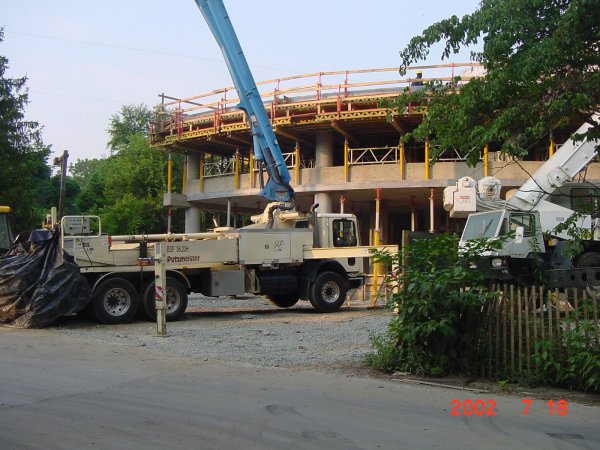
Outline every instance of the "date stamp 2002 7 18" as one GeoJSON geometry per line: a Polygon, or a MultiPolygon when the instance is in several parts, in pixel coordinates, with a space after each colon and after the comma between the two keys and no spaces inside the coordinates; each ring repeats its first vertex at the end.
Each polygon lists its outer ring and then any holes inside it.
{"type": "MultiPolygon", "coordinates": [[[[451,401],[452,406],[451,413],[452,416],[470,416],[474,415],[479,416],[496,416],[496,401],[492,399],[486,400],[472,400],[468,399],[464,400],[455,400],[457,399],[451,401]]],[[[555,415],[564,416],[568,414],[568,402],[562,399],[558,401],[550,400],[544,403],[548,406],[548,414],[551,416],[555,415]]],[[[529,399],[523,399],[520,401],[524,404],[523,415],[527,416],[530,410],[533,400],[529,399]]]]}

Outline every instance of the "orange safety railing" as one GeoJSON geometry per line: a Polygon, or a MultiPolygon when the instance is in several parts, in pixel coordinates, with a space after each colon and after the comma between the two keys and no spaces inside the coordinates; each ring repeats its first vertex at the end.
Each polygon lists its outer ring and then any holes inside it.
{"type": "MultiPolygon", "coordinates": [[[[311,73],[266,80],[257,83],[263,100],[269,111],[272,120],[288,113],[284,106],[315,107],[317,115],[325,112],[340,115],[344,108],[353,108],[352,104],[347,103],[348,100],[364,97],[377,98],[391,97],[402,91],[411,91],[411,83],[416,79],[409,76],[400,79],[397,68],[377,68],[311,73]],[[325,109],[325,104],[334,110],[325,109]]],[[[177,98],[160,94],[162,101],[157,110],[157,120],[151,131],[156,134],[169,130],[174,134],[180,135],[184,130],[186,121],[206,117],[212,118],[211,128],[213,133],[219,133],[226,114],[241,113],[237,108],[240,99],[227,94],[236,88],[231,86],[184,98],[177,98]]],[[[409,67],[407,74],[419,69],[427,75],[421,81],[439,80],[446,83],[454,82],[455,72],[461,74],[461,80],[457,85],[457,89],[471,78],[481,66],[475,63],[454,64],[419,66],[409,67]]],[[[300,109],[294,116],[299,118],[304,114],[300,109]]],[[[311,108],[311,112],[304,112],[305,115],[314,114],[311,108]]]]}

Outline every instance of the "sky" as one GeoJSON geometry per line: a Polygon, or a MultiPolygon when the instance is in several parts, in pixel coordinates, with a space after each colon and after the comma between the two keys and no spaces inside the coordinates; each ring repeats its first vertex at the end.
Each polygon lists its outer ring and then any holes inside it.
{"type": "MultiPolygon", "coordinates": [[[[0,0],[0,27],[4,27],[4,41],[0,43],[0,54],[8,58],[7,76],[13,78],[26,76],[30,102],[26,108],[26,118],[42,124],[44,143],[52,147],[52,156],[58,156],[68,149],[70,160],[107,157],[108,128],[111,116],[118,113],[123,105],[144,104],[151,108],[160,103],[160,92],[180,99],[233,85],[219,48],[193,0],[114,0],[92,1],[70,0],[0,0]]],[[[314,72],[392,67],[399,66],[399,53],[413,36],[420,34],[427,26],[454,15],[461,17],[476,10],[479,0],[421,0],[417,2],[405,0],[301,0],[223,0],[227,9],[256,81],[314,72]]],[[[430,64],[441,64],[441,50],[437,49],[426,62],[430,64]]],[[[468,62],[468,51],[443,62],[468,62]]]]}

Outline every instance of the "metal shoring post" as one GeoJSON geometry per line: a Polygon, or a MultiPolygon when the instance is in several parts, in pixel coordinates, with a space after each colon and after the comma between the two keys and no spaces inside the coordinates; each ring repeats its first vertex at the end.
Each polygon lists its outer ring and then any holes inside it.
{"type": "Polygon", "coordinates": [[[346,182],[350,181],[349,180],[349,145],[348,138],[345,138],[344,143],[344,177],[346,182]]]}
{"type": "Polygon", "coordinates": [[[430,144],[428,138],[425,142],[425,175],[424,173],[425,180],[428,180],[430,176],[430,167],[429,163],[430,153],[430,144]]]}
{"type": "Polygon", "coordinates": [[[234,188],[235,190],[239,190],[240,186],[240,182],[239,178],[240,172],[240,153],[239,148],[236,148],[236,150],[234,158],[234,188]]]}
{"type": "Polygon", "coordinates": [[[489,147],[487,143],[484,147],[483,154],[484,178],[485,177],[487,177],[489,173],[489,147]]]}
{"type": "Polygon", "coordinates": [[[402,140],[400,143],[399,150],[399,170],[400,180],[404,180],[404,174],[405,154],[405,144],[402,140]]]}
{"type": "Polygon", "coordinates": [[[416,231],[416,205],[415,196],[411,196],[411,231],[416,231]]]}
{"type": "Polygon", "coordinates": [[[155,247],[155,301],[157,325],[157,336],[162,337],[167,337],[166,320],[166,249],[167,242],[158,242],[155,247]]]}
{"type": "Polygon", "coordinates": [[[301,159],[299,142],[297,141],[296,140],[294,151],[295,158],[294,165],[295,184],[298,185],[300,184],[300,179],[301,159]]]}
{"type": "Polygon", "coordinates": [[[184,160],[182,168],[182,194],[186,194],[187,176],[187,163],[188,165],[187,156],[187,152],[184,160]]]}
{"type": "Polygon", "coordinates": [[[205,154],[203,151],[200,155],[199,166],[199,175],[198,188],[200,193],[204,192],[203,191],[204,179],[204,172],[205,154]]]}
{"type": "Polygon", "coordinates": [[[250,188],[254,188],[255,186],[254,173],[254,154],[252,148],[249,155],[249,170],[250,184],[250,188]]]}
{"type": "MultiPolygon", "coordinates": [[[[380,198],[381,188],[376,188],[376,211],[375,220],[374,241],[374,245],[377,246],[380,244],[380,198]]],[[[377,301],[378,283],[379,267],[379,263],[373,263],[373,273],[372,296],[371,300],[373,307],[377,301]]]]}
{"type": "MultiPolygon", "coordinates": [[[[168,154],[167,171],[167,192],[170,194],[172,191],[172,154],[170,150],[168,154]]],[[[172,209],[172,206],[168,206],[167,215],[167,233],[171,232],[172,209]]]]}
{"type": "Polygon", "coordinates": [[[344,214],[344,209],[345,199],[346,201],[345,196],[343,192],[340,195],[340,213],[343,214],[344,214]]]}
{"type": "Polygon", "coordinates": [[[434,226],[434,189],[430,187],[430,198],[429,196],[430,204],[430,228],[429,232],[432,233],[436,232],[435,231],[434,226]]]}

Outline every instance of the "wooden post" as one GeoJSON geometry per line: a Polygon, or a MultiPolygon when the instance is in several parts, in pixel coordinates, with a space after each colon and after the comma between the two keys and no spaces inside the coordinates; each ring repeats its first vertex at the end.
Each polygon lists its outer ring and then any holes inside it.
{"type": "Polygon", "coordinates": [[[599,332],[598,313],[598,309],[597,305],[598,303],[597,299],[592,296],[593,313],[594,323],[594,328],[593,326],[595,339],[596,346],[600,345],[599,344],[599,332]]]}
{"type": "Polygon", "coordinates": [[[529,308],[530,302],[529,291],[526,287],[525,292],[525,314],[526,348],[527,373],[528,377],[531,375],[531,352],[530,329],[531,318],[530,315],[530,306],[529,308]]]}
{"type": "MultiPolygon", "coordinates": [[[[500,370],[500,334],[500,326],[502,314],[502,308],[504,297],[504,293],[502,290],[501,296],[497,301],[494,313],[496,322],[495,325],[495,332],[496,336],[495,341],[495,355],[496,367],[495,366],[496,375],[500,370]]],[[[500,289],[500,286],[497,287],[500,289]]]]}
{"type": "MultiPolygon", "coordinates": [[[[566,326],[570,331],[571,325],[571,315],[569,310],[569,306],[568,295],[565,295],[565,320],[566,326]]],[[[567,340],[567,357],[571,357],[571,351],[570,340],[567,340]]],[[[577,298],[577,288],[572,288],[573,298],[577,298]]]]}
{"type": "Polygon", "coordinates": [[[534,353],[537,346],[538,339],[537,320],[537,312],[536,308],[537,302],[537,290],[535,286],[532,289],[532,307],[533,329],[533,347],[534,353]]]}
{"type": "Polygon", "coordinates": [[[522,374],[523,349],[522,346],[523,339],[522,318],[522,290],[519,288],[517,292],[517,306],[518,328],[517,332],[518,338],[518,345],[517,347],[518,351],[517,355],[518,363],[518,368],[519,374],[522,374]]]}
{"type": "Polygon", "coordinates": [[[560,294],[558,288],[555,289],[555,293],[556,307],[555,306],[556,314],[556,332],[557,342],[559,346],[559,348],[562,348],[562,344],[561,346],[562,340],[561,338],[562,334],[561,330],[560,309],[560,294]]]}
{"type": "Polygon", "coordinates": [[[542,340],[545,340],[545,328],[544,309],[545,305],[544,296],[545,290],[541,286],[539,290],[540,300],[540,316],[541,332],[541,336],[542,340]]]}
{"type": "MultiPolygon", "coordinates": [[[[588,304],[587,297],[587,291],[585,290],[584,289],[582,298],[584,314],[584,320],[586,323],[586,326],[589,318],[588,304]]],[[[590,341],[589,340],[589,336],[588,327],[584,326],[584,333],[586,342],[590,341]]]]}
{"type": "Polygon", "coordinates": [[[509,304],[508,293],[507,285],[504,285],[503,312],[502,316],[503,328],[503,368],[505,371],[507,366],[508,346],[508,340],[507,330],[508,308],[509,304]]]}
{"type": "Polygon", "coordinates": [[[548,290],[547,291],[547,306],[548,328],[548,338],[549,340],[553,340],[554,336],[553,331],[553,327],[552,322],[553,324],[552,313],[552,291],[548,290]]]}
{"type": "Polygon", "coordinates": [[[510,342],[511,348],[510,346],[511,362],[511,375],[514,375],[515,371],[515,329],[514,298],[514,285],[510,285],[510,342]]]}

